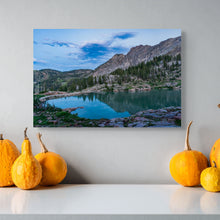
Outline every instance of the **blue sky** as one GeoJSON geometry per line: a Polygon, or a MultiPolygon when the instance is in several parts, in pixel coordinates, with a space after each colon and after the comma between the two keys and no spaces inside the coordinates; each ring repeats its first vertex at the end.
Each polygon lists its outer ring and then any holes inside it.
{"type": "Polygon", "coordinates": [[[176,37],[181,35],[181,29],[33,29],[33,49],[34,47],[33,62],[34,70],[36,70],[48,68],[63,71],[78,69],[94,69],[108,60],[115,54],[118,53],[127,54],[131,47],[139,45],[154,45],[166,39],[176,37]]]}

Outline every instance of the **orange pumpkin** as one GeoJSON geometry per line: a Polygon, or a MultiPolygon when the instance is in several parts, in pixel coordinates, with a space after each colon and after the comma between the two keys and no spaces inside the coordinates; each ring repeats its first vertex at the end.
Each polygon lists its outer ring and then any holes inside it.
{"type": "Polygon", "coordinates": [[[4,140],[3,138],[3,134],[0,134],[0,187],[6,186],[10,186],[14,184],[12,180],[11,173],[11,168],[14,162],[20,154],[19,150],[17,148],[13,142],[7,139],[4,140]]]}
{"type": "Polygon", "coordinates": [[[67,165],[65,161],[60,155],[53,152],[49,152],[48,150],[42,141],[41,138],[42,135],[39,133],[38,132],[37,136],[41,146],[41,153],[38,154],[34,157],[40,162],[42,169],[42,178],[40,184],[41,185],[47,186],[52,185],[56,185],[62,181],[65,177],[67,173],[67,165]]]}
{"type": "Polygon", "coordinates": [[[14,184],[18,187],[22,189],[30,189],[34,188],[39,184],[42,177],[42,171],[40,163],[36,160],[32,153],[31,143],[26,134],[27,128],[26,128],[24,132],[24,136],[25,136],[24,140],[22,144],[22,154],[17,158],[12,167],[12,177],[14,184]]]}
{"type": "Polygon", "coordinates": [[[175,181],[180,184],[184,186],[195,186],[200,184],[200,175],[203,170],[208,167],[208,161],[205,155],[204,156],[201,152],[194,150],[192,150],[189,144],[189,130],[192,123],[192,121],[188,124],[185,142],[185,148],[183,152],[178,153],[171,159],[170,164],[170,172],[175,181]]]}
{"type": "Polygon", "coordinates": [[[212,167],[216,165],[217,168],[220,168],[220,139],[218,139],[214,144],[211,150],[210,155],[210,163],[212,167]]]}

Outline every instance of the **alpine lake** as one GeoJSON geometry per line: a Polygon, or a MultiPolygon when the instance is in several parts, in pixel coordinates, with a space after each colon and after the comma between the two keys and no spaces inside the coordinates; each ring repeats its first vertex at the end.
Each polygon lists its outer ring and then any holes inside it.
{"type": "Polygon", "coordinates": [[[84,94],[76,96],[64,97],[55,99],[47,100],[47,103],[56,107],[64,109],[69,108],[78,108],[74,111],[72,111],[72,114],[77,114],[80,118],[95,119],[108,119],[128,117],[138,112],[150,109],[159,109],[172,106],[175,107],[181,106],[181,90],[167,90],[164,89],[160,90],[154,90],[143,92],[119,92],[115,93],[111,92],[99,93],[92,93],[84,94]]]}

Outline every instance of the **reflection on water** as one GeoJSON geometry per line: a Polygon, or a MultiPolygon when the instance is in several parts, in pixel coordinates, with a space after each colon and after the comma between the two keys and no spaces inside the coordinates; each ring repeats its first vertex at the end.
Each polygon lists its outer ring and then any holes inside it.
{"type": "Polygon", "coordinates": [[[131,114],[134,114],[140,111],[146,110],[149,109],[157,109],[172,106],[181,106],[181,94],[180,90],[151,90],[153,91],[143,92],[139,92],[131,93],[127,92],[113,93],[99,94],[95,94],[96,98],[112,107],[115,111],[120,112],[127,111],[131,114]]]}
{"type": "Polygon", "coordinates": [[[111,92],[103,93],[93,93],[70,97],[67,97],[46,101],[50,104],[63,109],[65,108],[80,107],[85,107],[81,109],[77,109],[74,113],[78,113],[78,116],[81,117],[92,119],[108,118],[109,119],[114,118],[127,117],[140,111],[151,109],[157,109],[172,106],[181,106],[181,91],[177,90],[154,90],[146,92],[139,92],[131,93],[127,92],[109,93],[111,92]]]}

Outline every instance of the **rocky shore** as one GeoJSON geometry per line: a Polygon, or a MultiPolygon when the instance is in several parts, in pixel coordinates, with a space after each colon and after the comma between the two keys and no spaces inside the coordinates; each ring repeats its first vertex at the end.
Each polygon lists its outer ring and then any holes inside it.
{"type": "Polygon", "coordinates": [[[128,117],[123,118],[105,119],[91,119],[81,118],[76,115],[78,114],[71,114],[72,109],[63,109],[65,110],[54,108],[53,111],[49,111],[46,109],[42,109],[38,111],[35,111],[34,116],[34,126],[37,127],[58,127],[56,126],[63,127],[136,127],[134,128],[143,127],[177,127],[181,126],[181,107],[169,107],[165,108],[155,110],[150,109],[143,111],[137,113],[128,117]]]}
{"type": "Polygon", "coordinates": [[[129,117],[125,118],[118,118],[107,120],[100,121],[100,122],[97,127],[177,127],[181,125],[181,107],[166,107],[168,108],[159,109],[155,110],[151,109],[139,112],[129,117]]]}

